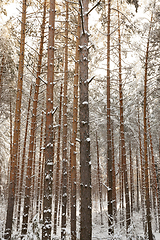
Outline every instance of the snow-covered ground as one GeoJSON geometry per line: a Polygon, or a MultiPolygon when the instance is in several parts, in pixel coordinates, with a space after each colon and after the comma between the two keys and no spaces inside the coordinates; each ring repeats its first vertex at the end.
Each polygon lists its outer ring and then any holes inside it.
{"type": "MultiPolygon", "coordinates": [[[[125,231],[125,227],[120,227],[120,224],[118,220],[116,224],[115,223],[114,230],[114,235],[111,237],[108,236],[107,225],[108,219],[107,214],[106,207],[103,203],[103,225],[101,225],[101,215],[99,210],[99,206],[98,202],[94,201],[93,204],[93,210],[92,214],[93,222],[92,240],[144,240],[143,227],[141,210],[139,213],[135,212],[133,214],[131,227],[130,227],[128,236],[126,237],[125,231]]],[[[29,226],[28,234],[24,240],[41,240],[41,233],[42,223],[38,223],[37,220],[37,216],[35,216],[32,222],[29,226]]],[[[0,240],[2,239],[3,240],[2,235],[4,231],[5,221],[4,223],[5,217],[5,205],[1,206],[0,227],[0,240]]],[[[160,233],[156,232],[156,225],[153,220],[152,224],[153,232],[154,232],[155,240],[160,240],[160,233]]],[[[79,211],[77,211],[77,240],[81,239],[80,238],[79,231],[79,221],[80,217],[79,215],[79,211]]],[[[53,235],[52,240],[60,240],[61,229],[59,225],[57,235],[53,235]]],[[[66,240],[70,240],[70,225],[68,221],[66,232],[66,240]]],[[[19,240],[20,238],[19,232],[14,231],[12,235],[13,236],[12,240],[19,240]]]]}

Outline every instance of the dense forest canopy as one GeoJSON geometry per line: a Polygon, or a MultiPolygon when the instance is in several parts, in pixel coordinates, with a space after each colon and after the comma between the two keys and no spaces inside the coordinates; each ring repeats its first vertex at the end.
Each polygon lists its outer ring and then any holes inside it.
{"type": "Polygon", "coordinates": [[[17,1],[5,0],[0,2],[0,134],[0,207],[2,213],[0,217],[0,239],[66,239],[79,240],[100,239],[147,239],[151,240],[160,238],[160,131],[159,125],[160,117],[160,6],[159,0],[108,0],[90,1],[86,0],[72,1],[53,0],[17,1]]]}

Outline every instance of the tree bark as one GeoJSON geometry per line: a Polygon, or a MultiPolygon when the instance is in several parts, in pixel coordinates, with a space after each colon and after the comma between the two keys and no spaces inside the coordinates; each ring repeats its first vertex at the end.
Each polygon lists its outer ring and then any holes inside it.
{"type": "Polygon", "coordinates": [[[99,145],[98,141],[97,132],[96,133],[96,140],[97,154],[97,168],[98,182],[99,197],[100,203],[100,207],[101,221],[101,225],[103,225],[103,220],[102,205],[102,184],[100,170],[99,155],[99,145]]]}
{"type": "MultiPolygon", "coordinates": [[[[122,154],[122,166],[124,178],[125,199],[126,205],[126,231],[128,231],[131,219],[130,218],[130,204],[129,193],[128,178],[126,160],[126,149],[125,144],[124,127],[123,110],[123,98],[122,81],[122,74],[121,57],[121,39],[120,22],[119,11],[118,12],[118,34],[119,52],[119,92],[120,110],[120,135],[122,154]]],[[[116,8],[119,10],[119,6],[116,8]]]]}
{"type": "Polygon", "coordinates": [[[81,197],[81,207],[80,212],[81,216],[80,221],[80,240],[91,240],[92,236],[92,212],[91,189],[91,170],[90,149],[89,126],[89,121],[88,88],[88,50],[89,52],[88,45],[89,38],[88,29],[88,15],[83,13],[87,13],[88,9],[88,4],[89,4],[88,0],[80,1],[81,9],[81,13],[82,30],[80,38],[80,82],[79,84],[80,88],[80,104],[79,108],[80,130],[80,175],[81,197]]]}
{"type": "Polygon", "coordinates": [[[22,226],[22,230],[21,233],[22,237],[27,233],[28,221],[28,217],[30,205],[31,185],[32,174],[33,156],[35,140],[36,121],[37,111],[37,107],[39,91],[40,79],[39,77],[41,72],[42,59],[43,53],[44,33],[45,28],[46,8],[46,0],[45,0],[43,4],[44,4],[43,19],[42,18],[41,33],[41,37],[39,53],[39,57],[37,67],[36,83],[34,97],[31,122],[30,138],[28,156],[27,171],[25,187],[24,207],[23,216],[22,226]]]}
{"type": "Polygon", "coordinates": [[[57,224],[58,214],[57,216],[58,210],[58,203],[60,192],[60,175],[59,177],[60,173],[60,156],[61,140],[60,142],[61,138],[61,123],[62,107],[62,83],[61,85],[60,98],[59,115],[58,132],[57,149],[57,160],[56,173],[55,186],[56,184],[55,189],[55,198],[54,215],[54,234],[58,233],[57,232],[57,224]]]}
{"type": "Polygon", "coordinates": [[[149,240],[153,240],[152,226],[151,221],[151,211],[150,207],[151,207],[150,201],[149,188],[149,183],[148,174],[149,176],[148,167],[148,163],[147,146],[147,114],[146,116],[147,110],[147,82],[148,76],[147,78],[148,70],[148,66],[149,48],[150,39],[151,26],[153,16],[151,16],[151,20],[148,37],[146,52],[145,63],[145,69],[144,86],[144,152],[145,170],[145,190],[146,188],[145,196],[146,204],[147,220],[148,232],[148,236],[149,240]]]}
{"type": "Polygon", "coordinates": [[[108,0],[108,11],[107,30],[107,168],[108,186],[108,230],[109,234],[112,234],[114,232],[113,225],[113,210],[112,191],[113,186],[112,181],[112,155],[111,136],[111,126],[110,107],[110,29],[111,5],[111,0],[108,0]]]}
{"type": "Polygon", "coordinates": [[[42,240],[50,240],[51,238],[52,220],[52,195],[53,173],[53,95],[54,73],[54,47],[55,25],[55,0],[50,0],[49,21],[49,29],[48,50],[48,62],[47,83],[46,104],[46,129],[45,150],[45,159],[44,180],[44,186],[43,207],[43,221],[42,236],[42,240]]]}
{"type": "Polygon", "coordinates": [[[24,138],[23,149],[22,157],[21,168],[20,177],[19,175],[20,181],[19,179],[20,183],[19,190],[18,209],[17,224],[17,231],[20,226],[20,218],[22,202],[23,192],[22,193],[23,189],[24,173],[25,168],[26,152],[27,137],[28,133],[28,128],[30,112],[31,99],[32,89],[32,85],[31,83],[30,91],[30,95],[28,103],[27,117],[26,122],[25,134],[24,138]]]}
{"type": "Polygon", "coordinates": [[[78,75],[79,65],[79,53],[80,33],[80,14],[78,14],[78,24],[77,31],[76,50],[76,54],[75,61],[76,59],[75,66],[74,85],[74,90],[73,109],[73,118],[72,129],[71,148],[71,240],[76,240],[76,197],[77,175],[76,170],[77,172],[76,165],[76,142],[77,132],[78,112],[78,81],[79,73],[78,75]]]}
{"type": "Polygon", "coordinates": [[[66,237],[66,222],[67,204],[67,199],[68,201],[67,194],[67,179],[68,181],[67,165],[68,161],[67,156],[67,97],[68,79],[68,2],[66,2],[66,11],[65,30],[65,57],[64,76],[64,91],[63,110],[63,135],[62,154],[62,209],[61,228],[61,239],[64,240],[66,237]]]}

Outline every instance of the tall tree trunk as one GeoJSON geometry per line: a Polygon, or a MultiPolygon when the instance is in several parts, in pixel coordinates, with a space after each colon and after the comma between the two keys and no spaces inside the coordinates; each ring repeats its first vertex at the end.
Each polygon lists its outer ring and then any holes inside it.
{"type": "Polygon", "coordinates": [[[59,115],[58,133],[57,148],[57,159],[56,174],[55,185],[56,183],[55,190],[55,198],[54,215],[54,234],[58,233],[57,232],[57,224],[58,214],[57,216],[58,210],[58,205],[60,187],[60,157],[61,139],[61,123],[62,107],[62,83],[61,85],[60,98],[59,115]]]}
{"type": "Polygon", "coordinates": [[[136,150],[136,174],[137,176],[136,177],[137,181],[136,182],[137,196],[137,211],[138,213],[140,209],[139,198],[139,181],[140,183],[139,178],[139,169],[138,154],[136,150]]]}
{"type": "Polygon", "coordinates": [[[131,206],[131,214],[133,217],[134,204],[135,200],[134,202],[134,183],[133,168],[133,162],[132,155],[131,140],[129,143],[129,149],[130,155],[129,153],[130,157],[130,192],[131,206]]]}
{"type": "Polygon", "coordinates": [[[139,151],[140,155],[141,167],[141,175],[142,189],[141,198],[142,214],[143,226],[145,234],[146,236],[147,230],[146,220],[145,213],[145,178],[144,165],[144,161],[142,153],[142,147],[141,132],[140,124],[139,113],[139,108],[138,111],[138,126],[139,142],[139,151]]]}
{"type": "Polygon", "coordinates": [[[111,128],[112,132],[112,169],[113,167],[112,174],[113,190],[112,190],[113,206],[113,213],[115,224],[117,221],[117,206],[116,191],[116,180],[115,165],[115,155],[114,151],[115,153],[114,148],[114,137],[113,122],[112,125],[112,130],[111,128]]]}
{"type": "Polygon", "coordinates": [[[2,58],[1,65],[0,78],[0,105],[1,105],[2,91],[2,79],[4,64],[4,55],[2,58]]]}
{"type": "Polygon", "coordinates": [[[81,8],[82,32],[80,38],[80,105],[79,109],[80,127],[80,174],[81,196],[81,207],[80,212],[81,216],[80,223],[80,240],[91,240],[92,236],[92,210],[91,189],[91,170],[90,149],[89,126],[89,121],[88,88],[88,50],[89,52],[88,45],[89,38],[88,29],[88,14],[83,13],[87,13],[89,1],[87,0],[80,1],[81,8]]]}
{"type": "Polygon", "coordinates": [[[103,221],[102,206],[102,184],[100,170],[99,155],[99,145],[98,141],[97,132],[96,133],[96,140],[97,154],[97,168],[98,182],[99,197],[100,203],[100,207],[101,221],[101,225],[103,225],[103,221]]]}
{"type": "MultiPolygon", "coordinates": [[[[36,209],[36,213],[39,213],[39,206],[40,197],[41,181],[42,165],[42,153],[43,149],[42,151],[43,137],[43,112],[42,110],[41,123],[41,130],[40,137],[39,156],[38,167],[39,165],[38,169],[38,173],[37,188],[37,200],[36,209]]],[[[40,214],[38,216],[38,218],[40,218],[40,214]]]]}
{"type": "Polygon", "coordinates": [[[63,136],[62,155],[62,210],[61,229],[61,238],[62,240],[66,238],[66,226],[67,200],[68,200],[67,195],[67,179],[68,181],[67,174],[68,176],[67,171],[67,96],[68,78],[68,2],[65,2],[66,6],[66,10],[65,29],[65,57],[64,76],[64,91],[63,110],[63,136]]]}
{"type": "Polygon", "coordinates": [[[16,182],[17,164],[17,159],[18,145],[20,133],[20,129],[21,111],[22,88],[23,82],[23,78],[24,58],[25,41],[26,25],[26,14],[27,0],[23,0],[22,4],[22,10],[21,31],[20,51],[19,62],[18,74],[17,93],[16,99],[15,120],[14,126],[13,147],[13,156],[11,164],[10,178],[9,187],[8,202],[7,213],[5,229],[5,234],[4,238],[7,239],[11,239],[12,226],[13,214],[14,207],[15,191],[16,182]]]}
{"type": "Polygon", "coordinates": [[[77,175],[76,170],[77,172],[76,165],[76,142],[77,132],[78,112],[78,80],[79,74],[78,76],[79,64],[79,53],[80,33],[80,14],[78,14],[78,24],[77,31],[76,50],[76,54],[75,61],[76,59],[75,66],[74,85],[74,90],[73,109],[73,118],[72,129],[71,148],[71,240],[76,240],[76,197],[77,175]]]}
{"type": "MultiPolygon", "coordinates": [[[[157,177],[156,172],[155,161],[153,149],[153,145],[151,131],[150,122],[148,117],[148,122],[149,136],[150,142],[151,158],[151,166],[152,166],[151,168],[152,172],[151,170],[152,174],[152,190],[154,193],[155,198],[154,201],[154,206],[155,204],[154,208],[155,214],[156,219],[157,219],[156,214],[156,197],[157,199],[157,208],[158,210],[160,206],[159,205],[158,187],[157,182],[157,177]]],[[[158,214],[158,222],[160,222],[160,219],[158,214]]]]}
{"type": "Polygon", "coordinates": [[[44,186],[43,207],[43,221],[42,236],[42,240],[49,240],[51,239],[52,217],[52,194],[53,172],[53,94],[54,72],[54,47],[55,25],[55,0],[50,0],[49,22],[49,29],[48,50],[48,64],[47,83],[46,104],[46,129],[45,150],[45,160],[44,181],[44,186]]]}
{"type": "Polygon", "coordinates": [[[23,149],[21,165],[21,170],[19,178],[20,178],[19,181],[20,181],[19,192],[18,207],[17,211],[18,209],[17,222],[17,231],[20,226],[20,221],[21,209],[22,203],[23,191],[22,193],[23,189],[24,172],[25,168],[26,152],[27,137],[28,133],[29,116],[30,114],[31,97],[32,91],[32,85],[31,83],[30,91],[30,95],[28,103],[27,117],[26,120],[25,134],[24,138],[23,149]]]}
{"type": "MultiPolygon", "coordinates": [[[[124,178],[125,199],[126,205],[126,228],[127,232],[130,224],[130,204],[129,193],[128,178],[127,173],[126,156],[125,138],[124,133],[124,127],[123,110],[123,98],[122,81],[122,74],[121,57],[121,38],[120,23],[120,19],[119,12],[118,10],[118,34],[119,52],[119,92],[120,110],[120,135],[122,154],[122,166],[124,178]]],[[[119,6],[118,5],[117,8],[119,11],[119,6]]]]}
{"type": "Polygon", "coordinates": [[[113,225],[113,210],[112,191],[112,168],[112,155],[111,136],[111,126],[110,107],[110,34],[111,8],[111,0],[108,0],[108,11],[107,30],[107,167],[108,185],[108,230],[109,234],[112,234],[114,232],[113,225]]]}
{"type": "Polygon", "coordinates": [[[148,64],[149,50],[150,36],[152,21],[153,16],[151,16],[151,20],[148,37],[146,52],[145,63],[145,69],[144,86],[144,152],[145,170],[145,187],[146,191],[145,196],[146,204],[147,220],[148,232],[148,236],[149,240],[153,240],[152,226],[151,221],[151,211],[150,207],[151,207],[150,201],[149,190],[149,184],[148,173],[149,175],[148,168],[148,163],[147,146],[147,114],[146,116],[147,110],[147,82],[148,76],[147,78],[148,70],[148,64]]]}
{"type": "Polygon", "coordinates": [[[46,9],[46,0],[44,0],[44,5],[43,18],[41,28],[41,39],[40,43],[39,56],[37,68],[36,82],[35,89],[33,105],[31,122],[30,139],[29,145],[28,158],[27,171],[25,187],[24,207],[23,215],[22,228],[22,236],[26,234],[27,233],[28,221],[28,217],[30,205],[30,201],[31,187],[32,164],[35,140],[36,121],[38,97],[39,93],[40,77],[42,61],[43,52],[44,34],[45,27],[46,9]]]}

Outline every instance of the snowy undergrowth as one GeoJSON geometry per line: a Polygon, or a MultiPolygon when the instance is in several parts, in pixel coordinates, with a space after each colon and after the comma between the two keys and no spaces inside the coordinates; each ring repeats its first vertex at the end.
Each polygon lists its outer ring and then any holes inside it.
{"type": "MultiPolygon", "coordinates": [[[[114,226],[114,233],[112,237],[108,235],[108,228],[107,224],[108,220],[107,212],[104,208],[103,213],[103,225],[101,225],[101,216],[100,211],[93,207],[93,216],[92,214],[93,219],[93,223],[92,240],[148,240],[144,238],[143,231],[143,227],[141,211],[140,213],[134,212],[134,213],[131,220],[131,225],[129,229],[127,237],[126,236],[125,231],[125,227],[124,226],[120,227],[120,225],[118,221],[117,222],[114,226]]],[[[33,219],[32,223],[29,224],[28,232],[26,236],[22,239],[24,240],[41,240],[42,230],[42,222],[38,222],[38,217],[36,214],[33,219]]],[[[60,240],[61,230],[60,226],[59,226],[57,231],[57,235],[52,234],[52,240],[60,240]]],[[[66,240],[70,240],[71,239],[70,232],[70,224],[68,220],[67,224],[66,235],[66,240]]],[[[20,232],[13,231],[12,238],[11,240],[20,240],[20,232]]],[[[79,222],[80,218],[78,214],[77,221],[77,240],[81,239],[80,238],[79,231],[79,222]]],[[[160,240],[160,233],[155,232],[155,226],[153,221],[153,227],[155,238],[155,240],[160,240]]],[[[1,227],[1,230],[4,225],[2,221],[0,221],[0,229],[1,227]]],[[[0,240],[3,240],[2,236],[0,236],[0,240]]]]}

